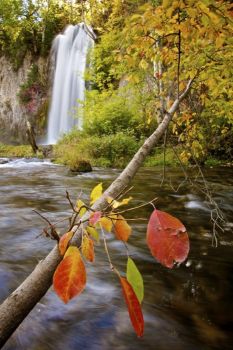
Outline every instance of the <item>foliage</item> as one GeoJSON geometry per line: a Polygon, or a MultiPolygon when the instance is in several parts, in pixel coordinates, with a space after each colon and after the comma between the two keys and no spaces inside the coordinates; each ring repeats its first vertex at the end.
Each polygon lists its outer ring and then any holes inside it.
{"type": "MultiPolygon", "coordinates": [[[[179,164],[179,162],[173,150],[170,146],[171,145],[167,145],[166,147],[165,156],[165,160],[164,157],[164,148],[162,147],[156,147],[156,148],[153,153],[149,156],[147,158],[144,163],[145,168],[146,167],[161,166],[165,165],[168,166],[178,166],[179,164]]],[[[179,152],[179,147],[176,147],[176,150],[178,154],[179,152]]]]}
{"type": "Polygon", "coordinates": [[[141,96],[141,91],[136,90],[136,87],[132,88],[128,85],[127,87],[123,87],[117,90],[109,90],[101,92],[101,93],[96,90],[93,90],[87,93],[83,111],[84,109],[84,132],[88,135],[104,136],[105,135],[115,134],[119,132],[124,132],[128,135],[133,135],[139,139],[150,135],[155,128],[157,124],[155,120],[151,120],[150,107],[150,101],[141,96]]]}
{"type": "Polygon", "coordinates": [[[59,164],[68,165],[71,170],[76,169],[77,169],[81,161],[82,162],[88,162],[90,161],[90,157],[89,157],[87,152],[83,153],[81,151],[78,144],[73,145],[69,145],[62,144],[58,145],[54,145],[54,157],[53,161],[59,164]]]}
{"type": "MultiPolygon", "coordinates": [[[[155,88],[158,93],[157,101],[159,108],[169,108],[169,102],[166,96],[173,97],[184,88],[186,80],[196,75],[196,84],[188,102],[181,104],[180,114],[176,116],[172,131],[179,135],[179,142],[183,143],[187,151],[183,152],[183,156],[189,158],[188,153],[192,154],[197,158],[205,157],[213,140],[210,136],[208,125],[216,131],[216,124],[219,118],[223,124],[231,123],[230,129],[232,130],[232,86],[232,69],[228,66],[232,57],[231,51],[232,39],[232,22],[230,14],[230,6],[228,2],[219,1],[217,6],[214,1],[198,1],[180,2],[164,1],[162,5],[154,7],[148,3],[129,19],[123,34],[126,39],[126,48],[124,54],[120,53],[123,66],[132,66],[131,79],[139,78],[138,71],[143,70],[155,78],[155,88]],[[179,75],[177,76],[178,64],[179,62],[179,75]],[[180,133],[180,126],[184,128],[180,133]]],[[[220,128],[219,135],[224,128],[220,128]]]]}
{"type": "Polygon", "coordinates": [[[56,34],[62,31],[67,24],[72,23],[76,23],[80,22],[81,4],[73,4],[69,2],[56,0],[38,0],[34,1],[30,0],[26,1],[20,0],[1,0],[0,5],[0,24],[1,28],[0,35],[0,51],[11,59],[13,66],[17,71],[20,66],[27,51],[31,52],[34,55],[47,55],[51,47],[52,40],[56,34]]]}
{"type": "Polygon", "coordinates": [[[128,133],[132,133],[133,125],[133,111],[129,109],[126,103],[126,100],[120,96],[109,97],[109,92],[100,94],[96,91],[92,91],[87,99],[85,107],[85,116],[84,131],[89,135],[101,136],[113,134],[124,131],[128,133]]]}
{"type": "MultiPolygon", "coordinates": [[[[107,90],[114,88],[118,92],[118,87],[124,83],[126,96],[129,97],[130,90],[134,96],[135,88],[140,89],[143,97],[146,101],[146,108],[144,112],[145,120],[159,120],[164,110],[168,109],[174,99],[184,88],[189,78],[196,77],[193,91],[188,99],[180,106],[179,113],[175,116],[171,130],[177,137],[177,142],[183,146],[183,150],[179,153],[183,162],[192,162],[194,157],[203,163],[210,153],[217,156],[224,153],[228,159],[232,157],[232,150],[230,145],[232,141],[232,69],[230,63],[232,59],[232,13],[230,1],[222,1],[217,2],[211,0],[205,1],[167,1],[123,2],[114,2],[112,11],[104,1],[93,13],[98,13],[97,17],[92,20],[100,26],[99,18],[101,11],[101,5],[106,10],[102,16],[109,15],[100,29],[101,35],[93,54],[94,59],[89,76],[94,86],[105,95],[107,90]],[[228,137],[224,138],[225,133],[228,137]]],[[[96,105],[102,111],[101,98],[96,105]]],[[[106,105],[104,99],[102,105],[106,105]]]]}
{"type": "MultiPolygon", "coordinates": [[[[108,167],[112,166],[121,168],[125,165],[138,149],[139,145],[135,137],[126,135],[122,132],[112,135],[107,135],[100,138],[99,136],[87,136],[79,138],[79,140],[72,145],[67,145],[66,141],[62,141],[57,145],[55,147],[55,158],[58,163],[65,164],[70,166],[77,163],[81,160],[85,160],[89,161],[94,166],[101,166],[108,167]]],[[[67,140],[68,136],[64,139],[67,140]]]]}
{"type": "Polygon", "coordinates": [[[10,145],[5,145],[0,143],[0,157],[34,157],[34,154],[30,145],[20,145],[16,146],[10,145]]]}
{"type": "MultiPolygon", "coordinates": [[[[144,328],[144,322],[141,303],[142,304],[144,293],[143,279],[135,263],[129,255],[129,249],[127,246],[127,242],[130,238],[132,231],[131,227],[127,222],[125,218],[121,215],[125,211],[120,208],[128,204],[133,198],[115,199],[106,195],[106,203],[108,204],[103,211],[94,211],[80,199],[78,199],[76,205],[71,203],[73,213],[70,222],[70,230],[61,237],[58,244],[60,253],[63,257],[54,274],[53,279],[54,290],[63,302],[66,303],[82,292],[86,284],[86,270],[83,258],[87,261],[93,263],[95,254],[95,244],[100,241],[98,230],[102,237],[104,247],[111,269],[119,278],[122,288],[124,298],[127,305],[130,319],[136,333],[139,337],[143,336],[144,328]],[[116,238],[123,242],[127,250],[127,260],[126,277],[123,277],[112,262],[107,243],[107,235],[114,233],[116,238]],[[74,233],[79,227],[81,235],[79,247],[75,247],[70,244],[74,233]]],[[[175,262],[183,262],[187,257],[189,250],[189,240],[185,228],[181,222],[176,218],[167,213],[154,209],[149,220],[147,232],[147,244],[153,255],[161,264],[171,269],[175,262]]],[[[90,195],[90,205],[95,204],[99,200],[103,192],[102,182],[94,187],[90,195]]]]}
{"type": "Polygon", "coordinates": [[[118,90],[100,91],[95,90],[87,92],[85,103],[81,112],[84,114],[84,130],[81,132],[74,129],[68,134],[63,137],[58,144],[56,157],[60,158],[60,161],[66,164],[74,159],[85,158],[91,161],[91,164],[95,166],[107,166],[124,167],[138,149],[143,140],[152,133],[158,123],[154,120],[151,120],[151,106],[148,100],[143,98],[140,90],[134,89],[124,87],[118,90]],[[72,145],[73,151],[66,153],[67,145],[72,145]],[[59,152],[64,160],[63,162],[58,154],[59,152]]]}

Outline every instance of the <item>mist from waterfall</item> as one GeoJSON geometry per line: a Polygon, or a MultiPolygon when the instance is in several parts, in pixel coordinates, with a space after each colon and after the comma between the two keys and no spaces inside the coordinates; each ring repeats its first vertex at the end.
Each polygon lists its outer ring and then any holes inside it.
{"type": "Polygon", "coordinates": [[[78,129],[82,129],[82,118],[77,118],[77,112],[79,105],[79,101],[84,101],[85,89],[84,73],[86,66],[86,61],[88,50],[93,46],[94,42],[92,38],[93,34],[90,28],[83,23],[74,26],[70,25],[68,26],[63,34],[59,34],[55,39],[53,45],[53,55],[55,55],[55,68],[51,102],[48,121],[47,144],[55,144],[61,135],[70,131],[75,125],[78,129]]]}

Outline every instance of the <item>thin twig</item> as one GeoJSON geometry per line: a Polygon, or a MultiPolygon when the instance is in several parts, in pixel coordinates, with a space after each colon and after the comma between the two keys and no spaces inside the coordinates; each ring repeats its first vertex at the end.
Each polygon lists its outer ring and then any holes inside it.
{"type": "Polygon", "coordinates": [[[128,259],[130,256],[129,249],[127,243],[124,241],[122,241],[125,247],[128,259]]]}
{"type": "Polygon", "coordinates": [[[120,214],[130,211],[141,208],[142,207],[146,206],[150,204],[151,204],[159,198],[156,197],[150,201],[145,203],[138,206],[133,207],[128,209],[123,210],[125,211],[116,212],[115,214],[118,214],[116,215],[120,214]]]}
{"type": "Polygon", "coordinates": [[[41,218],[47,222],[49,226],[50,227],[46,228],[43,229],[44,234],[45,232],[46,237],[50,237],[50,238],[55,240],[59,242],[60,238],[60,236],[58,234],[54,225],[50,223],[50,221],[36,210],[32,210],[37,214],[38,214],[41,218]],[[50,233],[48,232],[48,228],[49,228],[50,229],[50,233]]]}
{"type": "Polygon", "coordinates": [[[52,226],[52,225],[48,219],[36,210],[35,209],[31,210],[36,213],[38,215],[45,221],[50,225],[48,226],[52,226]]]}
{"type": "Polygon", "coordinates": [[[163,175],[162,180],[160,186],[160,188],[163,184],[165,180],[166,164],[165,165],[166,161],[166,150],[167,138],[168,130],[167,128],[164,134],[164,138],[163,151],[163,175]]]}
{"type": "Polygon", "coordinates": [[[74,213],[75,211],[76,213],[75,208],[70,198],[69,192],[66,190],[66,197],[68,200],[71,207],[74,213]]]}
{"type": "Polygon", "coordinates": [[[100,225],[103,238],[105,251],[109,262],[110,268],[113,272],[115,269],[115,268],[111,260],[111,259],[108,248],[107,244],[106,239],[105,233],[101,224],[100,225]]]}

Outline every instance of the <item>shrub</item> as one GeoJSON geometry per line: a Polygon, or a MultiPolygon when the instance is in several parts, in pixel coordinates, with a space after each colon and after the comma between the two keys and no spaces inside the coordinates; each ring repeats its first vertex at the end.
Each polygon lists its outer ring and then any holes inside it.
{"type": "Polygon", "coordinates": [[[95,165],[102,166],[106,165],[107,166],[123,167],[135,153],[139,146],[138,142],[134,136],[127,135],[122,132],[120,132],[114,135],[106,135],[100,138],[96,136],[92,137],[85,138],[80,142],[79,149],[82,153],[88,152],[93,164],[95,165]]]}
{"type": "MultiPolygon", "coordinates": [[[[71,168],[75,166],[79,161],[84,160],[90,162],[93,166],[112,167],[110,166],[119,167],[124,167],[139,148],[140,144],[134,136],[127,135],[122,132],[120,132],[114,135],[106,135],[102,137],[94,136],[93,137],[87,136],[80,136],[78,143],[70,144],[63,142],[67,139],[67,135],[54,147],[55,161],[58,163],[67,165],[71,168]]],[[[76,135],[74,131],[72,135],[76,135]]]]}
{"type": "Polygon", "coordinates": [[[123,88],[117,91],[105,92],[100,93],[96,90],[88,92],[83,112],[84,114],[84,133],[87,135],[95,135],[99,136],[115,134],[121,132],[127,133],[127,135],[133,135],[139,139],[144,136],[148,136],[155,127],[155,123],[147,123],[145,112],[142,106],[133,92],[123,88]]]}

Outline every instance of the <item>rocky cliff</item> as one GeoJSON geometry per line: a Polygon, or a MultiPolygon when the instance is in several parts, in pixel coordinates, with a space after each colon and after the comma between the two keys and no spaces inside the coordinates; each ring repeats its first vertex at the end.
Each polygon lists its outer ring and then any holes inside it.
{"type": "Polygon", "coordinates": [[[6,57],[2,56],[0,58],[0,142],[25,141],[25,124],[28,119],[36,129],[37,134],[42,133],[46,123],[46,119],[48,102],[48,59],[42,58],[42,57],[35,59],[29,53],[24,59],[21,66],[18,71],[14,71],[10,62],[6,57]]]}

